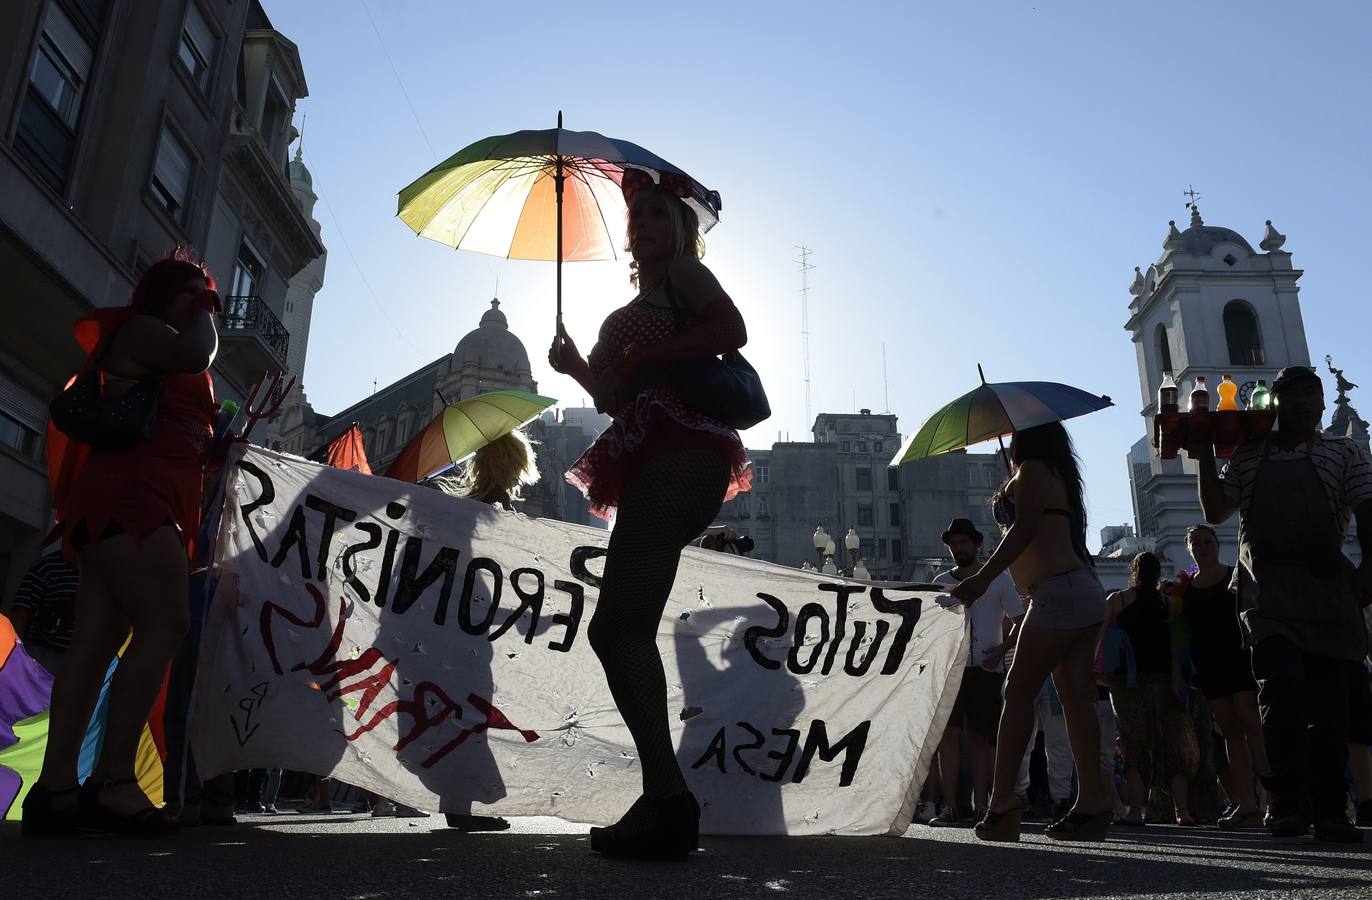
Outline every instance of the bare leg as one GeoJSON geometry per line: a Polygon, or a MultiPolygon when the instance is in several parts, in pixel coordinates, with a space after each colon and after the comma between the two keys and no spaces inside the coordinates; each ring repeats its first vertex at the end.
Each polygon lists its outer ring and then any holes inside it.
{"type": "Polygon", "coordinates": [[[1101,738],[1095,705],[1097,695],[1093,670],[1095,652],[1100,636],[1101,626],[1098,624],[1065,632],[1069,637],[1065,651],[1052,674],[1066,718],[1068,737],[1078,774],[1078,794],[1072,811],[1092,816],[1114,808],[1099,772],[1101,738]]]}
{"type": "Polygon", "coordinates": [[[1187,777],[1182,775],[1175,775],[1170,780],[1177,824],[1181,825],[1196,824],[1191,814],[1189,808],[1189,781],[1187,777]]]}
{"type": "Polygon", "coordinates": [[[1348,743],[1349,767],[1352,773],[1354,790],[1359,802],[1365,802],[1372,799],[1372,755],[1369,751],[1369,745],[1348,743]]]}
{"type": "Polygon", "coordinates": [[[82,743],[110,663],[128,635],[129,621],[114,604],[98,574],[84,565],[76,596],[76,619],[73,639],[60,670],[53,683],[47,744],[39,783],[53,790],[62,790],[76,786],[78,761],[82,743]]]}
{"type": "Polygon", "coordinates": [[[955,726],[949,726],[945,730],[938,752],[940,783],[943,795],[943,804],[953,808],[956,814],[959,806],[958,789],[961,756],[960,743],[961,729],[955,726]]]}
{"type": "Polygon", "coordinates": [[[1248,738],[1235,699],[1246,695],[1253,700],[1250,691],[1243,694],[1215,699],[1210,702],[1211,711],[1225,736],[1229,764],[1227,789],[1232,802],[1238,804],[1239,812],[1249,814],[1259,811],[1255,801],[1253,761],[1248,738]]]}
{"type": "MultiPolygon", "coordinates": [[[[188,563],[178,531],[168,526],[159,529],[139,543],[126,533],[108,539],[90,548],[82,559],[108,587],[110,595],[132,625],[133,637],[118,664],[111,687],[109,712],[101,754],[91,778],[96,783],[134,778],[134,762],[141,734],[180,640],[188,629],[188,563]]],[[[148,801],[136,784],[117,786],[102,792],[100,803],[119,814],[131,814],[147,807],[148,801]]]]}
{"type": "Polygon", "coordinates": [[[1129,810],[1124,820],[1131,822],[1143,822],[1145,818],[1148,793],[1143,777],[1137,768],[1128,768],[1125,773],[1129,810]]]}
{"type": "Polygon", "coordinates": [[[974,806],[978,811],[987,809],[989,791],[995,765],[995,745],[984,736],[974,730],[969,731],[971,756],[974,806]]]}
{"type": "MultiPolygon", "coordinates": [[[[1033,625],[1034,614],[1031,610],[1024,621],[1012,666],[1007,676],[1004,699],[997,738],[992,794],[988,808],[994,812],[1006,812],[1019,804],[1015,791],[1020,764],[1034,730],[1035,718],[1035,701],[1042,684],[1053,670],[1071,651],[1084,632],[1098,633],[1099,626],[1073,630],[1046,629],[1033,625]]],[[[1097,765],[1098,747],[1092,749],[1089,771],[1094,771],[1097,765]]],[[[1087,656],[1087,673],[1089,679],[1091,657],[1087,656]]],[[[1069,733],[1072,720],[1069,716],[1069,733]]],[[[1080,771],[1081,761],[1077,756],[1080,771]]]]}

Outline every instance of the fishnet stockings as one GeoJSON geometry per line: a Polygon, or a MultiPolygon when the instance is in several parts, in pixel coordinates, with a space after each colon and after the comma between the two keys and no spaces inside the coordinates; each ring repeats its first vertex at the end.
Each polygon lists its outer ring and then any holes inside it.
{"type": "Polygon", "coordinates": [[[597,608],[588,627],[588,639],[603,666],[611,693],[632,735],[638,753],[646,797],[666,797],[687,789],[672,747],[668,724],[666,680],[656,638],[683,548],[710,524],[720,508],[730,474],[729,464],[719,451],[701,448],[683,448],[660,452],[644,462],[624,487],[609,544],[597,608]]]}

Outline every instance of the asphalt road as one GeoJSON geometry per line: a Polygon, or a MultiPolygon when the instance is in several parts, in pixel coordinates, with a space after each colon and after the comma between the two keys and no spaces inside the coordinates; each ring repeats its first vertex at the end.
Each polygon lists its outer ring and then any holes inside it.
{"type": "Polygon", "coordinates": [[[704,838],[702,851],[684,864],[650,864],[601,859],[590,851],[585,828],[550,819],[518,819],[508,833],[468,835],[443,828],[443,819],[373,819],[362,816],[284,814],[278,817],[244,816],[237,827],[186,829],[175,839],[153,842],[99,839],[23,842],[15,825],[0,826],[0,898],[325,897],[349,900],[390,897],[669,898],[795,897],[932,898],[1218,898],[1231,897],[1372,898],[1372,843],[1347,848],[1305,841],[1279,843],[1263,834],[1153,826],[1091,845],[1058,844],[1042,837],[1042,825],[1027,824],[1024,839],[1017,845],[982,845],[969,830],[913,827],[901,838],[704,838]]]}

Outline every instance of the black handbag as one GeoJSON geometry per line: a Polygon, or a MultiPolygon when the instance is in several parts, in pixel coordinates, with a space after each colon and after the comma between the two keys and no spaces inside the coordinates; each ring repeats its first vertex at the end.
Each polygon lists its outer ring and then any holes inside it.
{"type": "MultiPolygon", "coordinates": [[[[748,429],[771,416],[770,405],[759,375],[741,353],[736,350],[723,355],[676,362],[667,367],[669,386],[685,406],[735,429],[748,429]]],[[[689,313],[676,296],[669,277],[664,282],[666,292],[679,333],[689,325],[689,313]]]]}
{"type": "Polygon", "coordinates": [[[138,382],[127,391],[117,396],[105,397],[102,391],[99,371],[93,367],[78,378],[50,403],[50,414],[54,425],[68,437],[97,449],[110,450],[124,449],[150,436],[155,428],[162,377],[156,376],[138,382]]]}

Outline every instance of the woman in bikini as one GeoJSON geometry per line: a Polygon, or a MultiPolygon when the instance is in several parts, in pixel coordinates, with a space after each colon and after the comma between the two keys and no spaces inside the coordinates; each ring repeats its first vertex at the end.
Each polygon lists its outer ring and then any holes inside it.
{"type": "Polygon", "coordinates": [[[52,836],[91,831],[160,837],[175,830],[177,822],[152,805],[135,780],[134,765],[138,741],[177,646],[188,627],[188,556],[198,529],[203,467],[211,438],[215,404],[209,366],[218,347],[214,313],[220,305],[208,272],[200,265],[179,257],[156,262],[141,278],[127,307],[94,311],[76,322],[76,338],[88,354],[86,368],[99,369],[105,396],[118,396],[146,379],[161,378],[155,428],[149,436],[122,450],[87,448],[49,428],[49,460],[54,478],[54,502],[65,553],[73,556],[80,570],[74,637],[62,670],[53,685],[49,735],[41,774],[24,802],[23,829],[25,836],[52,836]],[[82,741],[108,667],[131,634],[113,679],[104,742],[92,776],[78,787],[77,768],[82,741]]]}
{"type": "Polygon", "coordinates": [[[646,173],[630,169],[622,184],[629,208],[628,249],[632,255],[631,280],[639,295],[605,319],[589,358],[584,360],[565,330],[559,329],[548,356],[554,370],[573,376],[592,396],[599,411],[613,415],[613,422],[572,467],[566,478],[586,494],[596,515],[614,519],[597,606],[587,636],[603,666],[612,695],[638,750],[644,794],[617,824],[591,832],[592,848],[608,855],[647,858],[683,859],[696,848],[700,808],[679,767],[669,733],[666,680],[656,637],[683,549],[713,521],[723,502],[749,486],[751,476],[744,446],[735,430],[684,405],[669,386],[676,364],[740,349],[748,339],[743,318],[712,273],[701,263],[698,218],[686,201],[690,186],[666,177],[658,185],[646,173]]]}
{"type": "Polygon", "coordinates": [[[1015,657],[1007,677],[998,734],[993,788],[986,814],[976,828],[977,837],[990,841],[1018,841],[1021,805],[1015,793],[1019,765],[1032,734],[1035,699],[1045,679],[1051,674],[1063,707],[1079,782],[1077,799],[1070,813],[1047,829],[1046,835],[1057,840],[1101,840],[1110,827],[1114,805],[1099,770],[1100,731],[1095,708],[1096,691],[1092,668],[1101,628],[1107,614],[1106,594],[1097,577],[1085,541],[1086,529],[1082,477],[1069,435],[1061,424],[1055,422],[1016,432],[1010,450],[1012,473],[995,497],[993,510],[1005,533],[998,548],[980,571],[951,589],[950,594],[969,606],[982,596],[996,576],[1008,569],[1020,590],[1030,598],[1030,608],[1021,627],[1015,657]]]}

